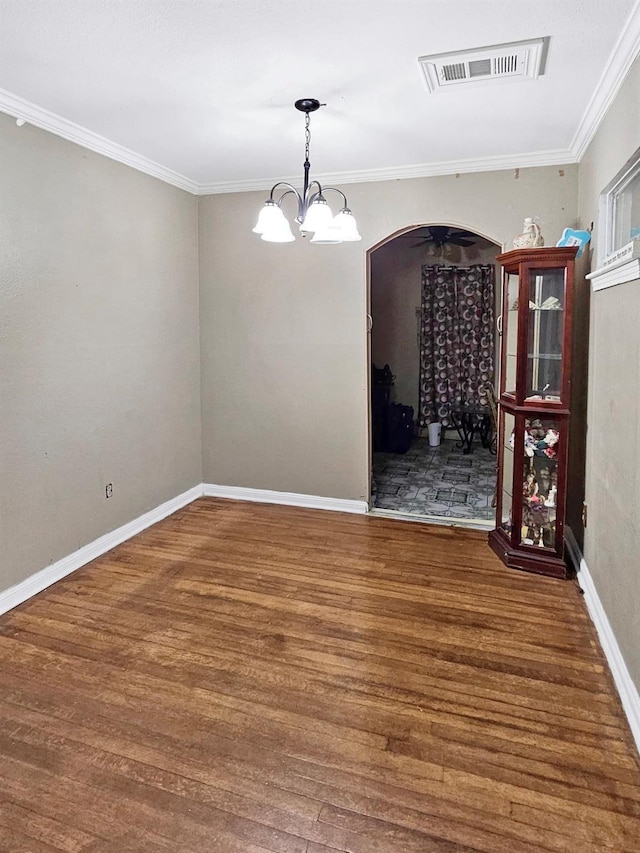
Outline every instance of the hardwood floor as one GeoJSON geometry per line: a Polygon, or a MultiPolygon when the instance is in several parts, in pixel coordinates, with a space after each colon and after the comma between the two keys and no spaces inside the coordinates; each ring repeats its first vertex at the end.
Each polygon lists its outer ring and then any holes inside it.
{"type": "Polygon", "coordinates": [[[640,850],[640,773],[629,731],[577,585],[507,570],[488,548],[484,533],[295,508],[200,499],[0,618],[0,850],[5,853],[184,853],[432,853],[581,853],[640,850]]]}

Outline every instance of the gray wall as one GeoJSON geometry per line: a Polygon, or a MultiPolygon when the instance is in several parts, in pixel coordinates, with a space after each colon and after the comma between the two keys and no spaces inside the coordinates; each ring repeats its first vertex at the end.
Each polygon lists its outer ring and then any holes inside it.
{"type": "Polygon", "coordinates": [[[524,216],[539,215],[548,245],[554,245],[565,226],[574,224],[577,210],[577,165],[359,184],[344,187],[364,238],[361,243],[317,247],[299,239],[293,244],[267,244],[250,232],[266,192],[208,196],[200,199],[199,235],[200,251],[203,433],[203,473],[206,482],[362,500],[368,498],[367,313],[366,251],[398,230],[432,221],[474,230],[503,246],[521,232],[524,216]]]}
{"type": "Polygon", "coordinates": [[[0,591],[201,481],[200,399],[197,264],[197,200],[188,194],[47,133],[0,115],[0,591]],[[114,497],[106,501],[105,483],[113,482],[114,497]]]}
{"type": "MultiPolygon", "coordinates": [[[[640,640],[638,632],[638,611],[640,596],[640,389],[640,280],[593,293],[591,297],[590,324],[586,497],[588,508],[588,523],[584,533],[584,556],[636,687],[640,688],[640,640]]],[[[640,146],[640,62],[638,58],[580,165],[579,207],[582,224],[587,227],[593,221],[598,225],[598,195],[640,146]]],[[[600,264],[594,257],[593,268],[600,264]]]]}

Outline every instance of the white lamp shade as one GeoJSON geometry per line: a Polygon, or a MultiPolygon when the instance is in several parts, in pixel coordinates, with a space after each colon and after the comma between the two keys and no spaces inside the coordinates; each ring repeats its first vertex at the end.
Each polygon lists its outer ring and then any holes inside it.
{"type": "Polygon", "coordinates": [[[316,231],[310,242],[316,244],[337,244],[343,241],[340,228],[335,225],[333,219],[327,226],[316,231]]]}
{"type": "Polygon", "coordinates": [[[299,229],[304,232],[312,233],[330,225],[333,219],[332,211],[324,198],[319,195],[310,206],[299,229]]]}
{"type": "Polygon", "coordinates": [[[261,209],[259,215],[256,225],[253,229],[254,233],[262,235],[263,233],[271,228],[281,226],[282,222],[286,223],[286,219],[282,211],[274,201],[268,200],[261,209]]]}
{"type": "Polygon", "coordinates": [[[277,243],[282,243],[295,241],[295,237],[292,232],[289,223],[283,215],[281,221],[276,223],[270,224],[262,233],[261,238],[263,241],[277,243]]]}
{"type": "Polygon", "coordinates": [[[350,209],[345,207],[336,216],[333,221],[332,226],[339,230],[341,240],[347,242],[358,241],[362,239],[358,231],[356,221],[350,209]]]}

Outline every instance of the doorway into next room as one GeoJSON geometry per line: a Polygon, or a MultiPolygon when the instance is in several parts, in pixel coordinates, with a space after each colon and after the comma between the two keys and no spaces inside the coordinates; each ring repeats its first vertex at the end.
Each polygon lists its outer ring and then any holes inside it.
{"type": "Polygon", "coordinates": [[[497,369],[496,318],[500,287],[495,258],[502,248],[481,235],[453,225],[433,224],[413,228],[395,235],[369,253],[371,322],[370,361],[371,448],[371,512],[392,516],[484,528],[493,527],[496,472],[494,391],[497,369]]]}

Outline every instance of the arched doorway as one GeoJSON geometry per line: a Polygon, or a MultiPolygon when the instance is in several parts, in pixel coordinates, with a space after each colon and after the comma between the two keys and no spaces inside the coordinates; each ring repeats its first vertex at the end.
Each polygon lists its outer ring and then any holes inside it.
{"type": "Polygon", "coordinates": [[[380,514],[439,523],[491,528],[494,520],[495,458],[491,451],[491,414],[487,404],[487,388],[496,384],[497,348],[495,317],[498,313],[500,286],[494,260],[502,249],[495,241],[463,225],[440,222],[406,227],[377,244],[367,252],[370,323],[370,420],[371,476],[370,511],[380,514]],[[436,429],[432,428],[430,444],[428,423],[441,423],[440,444],[434,445],[436,429]]]}

